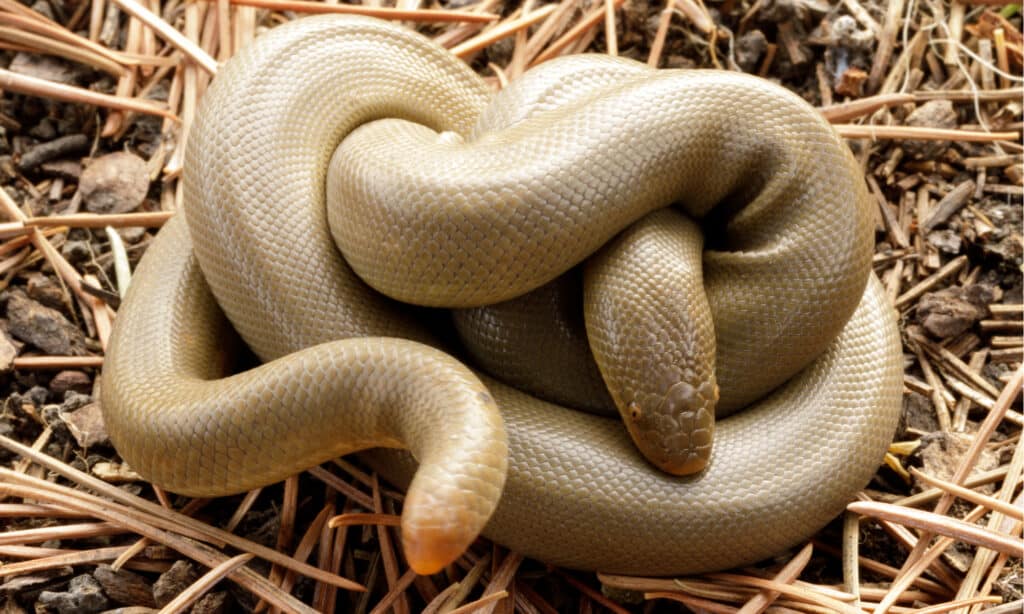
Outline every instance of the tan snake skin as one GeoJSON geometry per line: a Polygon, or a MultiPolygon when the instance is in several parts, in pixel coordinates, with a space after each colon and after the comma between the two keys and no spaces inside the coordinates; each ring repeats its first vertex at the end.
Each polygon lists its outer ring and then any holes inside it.
{"type": "MultiPolygon", "coordinates": [[[[559,565],[624,573],[675,574],[737,566],[774,554],[823,527],[873,474],[896,426],[901,394],[901,355],[894,315],[870,270],[870,202],[849,151],[813,109],[781,88],[748,76],[714,71],[654,71],[625,60],[562,58],[534,70],[494,99],[477,75],[445,51],[402,27],[368,19],[332,16],[303,19],[271,30],[224,66],[205,97],[188,142],[184,213],[165,226],[140,266],[120,312],[105,363],[102,403],[111,436],[121,455],[144,476],[172,491],[207,496],[237,492],[273,482],[338,455],[374,447],[405,448],[413,453],[374,451],[365,457],[395,482],[410,483],[401,532],[408,562],[419,573],[434,573],[461,553],[479,532],[528,555],[559,565]],[[667,428],[686,449],[698,439],[690,399],[708,395],[709,359],[722,392],[709,464],[695,476],[680,478],[661,473],[639,455],[621,422],[550,404],[471,371],[438,349],[445,325],[394,299],[430,306],[476,307],[537,290],[597,252],[582,268],[586,326],[613,399],[636,405],[630,431],[667,428]],[[717,348],[702,359],[682,355],[710,320],[688,305],[679,314],[653,304],[679,305],[660,291],[677,287],[671,252],[695,249],[670,227],[696,228],[683,217],[659,210],[673,203],[706,229],[703,274],[717,348]],[[237,340],[233,328],[264,364],[235,375],[237,340]],[[640,219],[610,247],[601,247],[640,219]]],[[[477,317],[476,334],[487,337],[489,317],[477,317]]]]}

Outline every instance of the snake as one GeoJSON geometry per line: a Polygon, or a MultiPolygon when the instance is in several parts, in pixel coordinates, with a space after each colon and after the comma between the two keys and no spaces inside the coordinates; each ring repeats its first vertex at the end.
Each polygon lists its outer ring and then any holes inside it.
{"type": "Polygon", "coordinates": [[[101,405],[113,444],[132,469],[167,490],[193,496],[219,496],[261,487],[350,452],[405,489],[400,536],[406,561],[416,573],[433,574],[460,556],[479,535],[553,565],[626,574],[674,575],[730,568],[774,555],[820,531],[871,478],[894,434],[902,400],[902,359],[895,313],[871,267],[874,220],[859,164],[831,127],[802,98],[762,78],[720,70],[657,70],[632,60],[595,55],[564,56],[533,67],[498,93],[468,65],[417,32],[372,18],[332,15],[297,19],[263,33],[222,66],[204,96],[186,141],[182,210],[159,231],[137,268],[114,324],[102,372],[101,405]],[[685,449],[682,457],[656,459],[637,450],[649,431],[663,434],[652,449],[685,449]],[[579,390],[544,391],[562,380],[580,381],[579,390]],[[507,378],[497,371],[506,362],[523,367],[507,378]]]}

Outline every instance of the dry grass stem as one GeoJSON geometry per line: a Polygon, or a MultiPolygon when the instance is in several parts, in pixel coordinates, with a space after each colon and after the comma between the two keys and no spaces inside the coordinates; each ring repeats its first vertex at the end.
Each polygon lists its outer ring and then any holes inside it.
{"type": "Polygon", "coordinates": [[[1017,539],[939,514],[884,503],[870,502],[853,502],[848,505],[848,510],[861,515],[884,519],[927,531],[934,534],[944,535],[974,545],[988,548],[1014,556],[1024,555],[1021,544],[1017,539]]]}
{"type": "Polygon", "coordinates": [[[556,9],[557,5],[550,4],[518,18],[505,21],[475,37],[470,39],[451,48],[451,52],[458,57],[464,58],[491,45],[496,42],[545,19],[556,9]]]}
{"type": "Polygon", "coordinates": [[[218,68],[217,61],[198,45],[136,0],[112,0],[124,11],[142,22],[157,33],[165,40],[209,74],[215,75],[218,68]]]}
{"type": "MultiPolygon", "coordinates": [[[[603,5],[592,10],[572,28],[545,48],[529,65],[534,66],[559,55],[587,32],[598,24],[604,17],[605,9],[603,5]]],[[[617,10],[625,0],[611,0],[617,10]]]]}
{"type": "Polygon", "coordinates": [[[840,135],[845,138],[866,138],[874,140],[887,139],[940,140],[949,140],[963,142],[982,142],[1015,141],[1020,139],[1020,133],[1015,131],[987,132],[907,126],[882,126],[843,124],[837,124],[833,126],[840,135]]]}
{"type": "Polygon", "coordinates": [[[49,81],[35,77],[14,73],[5,69],[0,69],[0,89],[45,98],[67,102],[91,105],[110,109],[135,112],[164,117],[174,121],[179,121],[175,115],[152,101],[135,99],[130,97],[116,96],[95,92],[77,87],[49,81]]]}
{"type": "MultiPolygon", "coordinates": [[[[795,556],[774,576],[773,581],[785,584],[790,584],[798,578],[810,560],[814,547],[809,543],[795,556]]],[[[765,610],[779,597],[780,593],[772,590],[762,590],[748,601],[738,610],[738,614],[759,614],[765,610]]]]}
{"type": "Polygon", "coordinates": [[[25,370],[54,370],[88,368],[101,368],[103,363],[103,358],[98,356],[21,356],[14,359],[13,364],[14,368],[25,370]]]}
{"type": "Polygon", "coordinates": [[[911,94],[884,94],[867,98],[863,98],[840,104],[819,108],[820,113],[831,123],[845,122],[871,114],[879,109],[913,102],[915,97],[911,94]]]}

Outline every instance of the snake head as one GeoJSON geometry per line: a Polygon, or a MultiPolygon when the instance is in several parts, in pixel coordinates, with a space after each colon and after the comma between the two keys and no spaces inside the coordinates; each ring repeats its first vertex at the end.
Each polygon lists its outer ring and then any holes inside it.
{"type": "Polygon", "coordinates": [[[676,381],[661,395],[649,394],[636,396],[620,410],[630,435],[640,452],[653,464],[665,472],[675,475],[689,475],[702,471],[710,459],[714,427],[714,411],[718,398],[718,388],[712,376],[694,385],[685,381],[676,381]]]}

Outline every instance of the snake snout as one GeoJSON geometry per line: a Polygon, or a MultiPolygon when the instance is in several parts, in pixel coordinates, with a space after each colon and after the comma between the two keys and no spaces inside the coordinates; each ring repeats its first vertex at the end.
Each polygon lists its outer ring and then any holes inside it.
{"type": "Polygon", "coordinates": [[[694,385],[684,380],[676,382],[659,398],[648,397],[647,402],[630,402],[623,416],[629,432],[640,452],[654,465],[666,473],[679,476],[699,473],[707,466],[711,453],[715,421],[714,412],[718,397],[718,389],[713,376],[694,385]]]}

